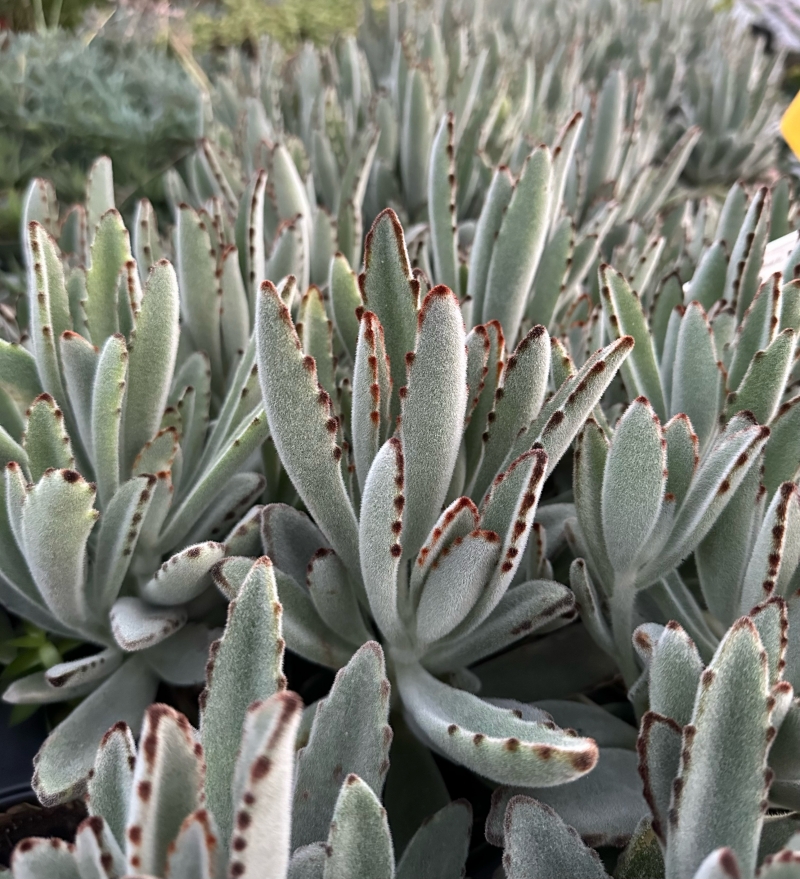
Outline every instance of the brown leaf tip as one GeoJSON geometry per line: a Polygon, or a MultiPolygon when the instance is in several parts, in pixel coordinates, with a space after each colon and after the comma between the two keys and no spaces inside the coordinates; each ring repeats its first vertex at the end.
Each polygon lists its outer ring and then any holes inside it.
{"type": "Polygon", "coordinates": [[[590,747],[581,751],[570,753],[568,757],[570,764],[576,771],[584,773],[593,769],[597,762],[599,757],[599,750],[594,741],[591,741],[590,747]]]}

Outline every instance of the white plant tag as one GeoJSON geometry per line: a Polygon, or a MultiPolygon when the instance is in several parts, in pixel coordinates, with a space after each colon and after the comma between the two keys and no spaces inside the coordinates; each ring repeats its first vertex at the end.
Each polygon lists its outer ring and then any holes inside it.
{"type": "Polygon", "coordinates": [[[766,245],[762,267],[758,278],[762,283],[774,273],[783,271],[790,256],[800,239],[800,232],[795,231],[770,242],[766,245]]]}

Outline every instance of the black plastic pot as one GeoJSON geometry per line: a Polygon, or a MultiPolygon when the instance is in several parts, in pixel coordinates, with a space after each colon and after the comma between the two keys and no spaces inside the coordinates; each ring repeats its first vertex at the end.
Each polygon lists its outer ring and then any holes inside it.
{"type": "Polygon", "coordinates": [[[39,711],[25,722],[9,727],[10,706],[0,703],[0,867],[8,867],[12,851],[17,843],[29,836],[55,836],[71,841],[80,822],[86,815],[86,806],[81,800],[48,809],[39,806],[30,785],[33,758],[47,735],[45,712],[39,711]]]}
{"type": "Polygon", "coordinates": [[[15,726],[8,726],[12,707],[0,702],[0,811],[22,802],[28,801],[35,802],[30,786],[33,771],[32,764],[33,759],[47,735],[46,722],[44,712],[39,711],[27,720],[15,726]]]}

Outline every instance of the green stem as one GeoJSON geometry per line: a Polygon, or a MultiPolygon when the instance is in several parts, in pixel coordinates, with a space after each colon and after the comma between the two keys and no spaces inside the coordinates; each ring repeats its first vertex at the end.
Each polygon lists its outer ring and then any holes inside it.
{"type": "Polygon", "coordinates": [[[624,582],[617,582],[610,603],[612,632],[617,652],[617,660],[627,687],[630,688],[639,676],[640,672],[633,648],[632,639],[633,611],[636,593],[632,583],[624,582]]]}

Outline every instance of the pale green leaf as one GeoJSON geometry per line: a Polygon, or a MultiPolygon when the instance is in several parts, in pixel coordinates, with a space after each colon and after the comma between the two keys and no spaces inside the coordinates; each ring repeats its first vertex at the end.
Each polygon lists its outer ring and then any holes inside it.
{"type": "Polygon", "coordinates": [[[156,433],[166,406],[178,349],[178,282],[172,266],[162,259],[153,266],[146,281],[128,351],[128,387],[125,399],[125,464],[129,466],[143,446],[156,433]]]}
{"type": "Polygon", "coordinates": [[[125,828],[133,783],[133,771],[135,763],[136,749],[131,730],[124,722],[119,722],[109,729],[100,742],[93,766],[93,772],[87,783],[87,804],[90,815],[101,816],[119,845],[125,846],[125,828]]]}
{"type": "Polygon", "coordinates": [[[346,776],[354,772],[379,795],[387,772],[391,731],[388,722],[390,687],[387,679],[382,651],[375,641],[370,641],[355,653],[345,668],[340,670],[328,695],[317,707],[308,743],[298,754],[292,828],[292,849],[325,838],[331,821],[340,787],[346,776]]]}
{"type": "Polygon", "coordinates": [[[49,394],[43,394],[34,400],[28,411],[23,440],[24,452],[16,457],[9,457],[9,460],[15,460],[28,470],[31,482],[37,482],[48,468],[67,469],[74,467],[74,459],[69,437],[65,429],[63,412],[49,394]]]}
{"type": "Polygon", "coordinates": [[[631,394],[636,393],[647,397],[660,419],[665,419],[666,410],[653,343],[638,294],[628,283],[623,275],[607,265],[601,265],[600,272],[603,301],[613,335],[619,337],[626,335],[633,337],[635,345],[631,353],[622,366],[622,371],[631,394]]]}
{"type": "Polygon", "coordinates": [[[202,800],[203,770],[202,752],[198,752],[192,728],[185,717],[172,708],[161,703],[149,707],[145,715],[140,748],[137,758],[132,783],[134,793],[131,799],[127,819],[126,842],[126,857],[128,870],[157,875],[164,873],[169,846],[177,835],[185,818],[200,806],[202,800]]]}
{"type": "Polygon", "coordinates": [[[691,875],[700,865],[708,852],[727,845],[736,853],[745,875],[753,875],[763,814],[760,803],[766,792],[765,776],[769,722],[767,666],[757,629],[748,618],[741,618],[729,631],[702,677],[690,726],[684,730],[684,744],[678,776],[680,787],[671,804],[669,838],[666,856],[666,876],[670,879],[691,875]],[[729,809],[711,807],[711,803],[729,803],[729,809]]]}
{"type": "Polygon", "coordinates": [[[173,879],[213,879],[221,873],[220,845],[213,817],[206,809],[198,809],[185,819],[175,840],[171,843],[166,866],[166,873],[173,879]]]}
{"type": "Polygon", "coordinates": [[[666,840],[671,827],[669,813],[674,780],[678,771],[682,745],[682,729],[673,719],[648,711],[642,718],[641,728],[637,747],[639,755],[639,769],[644,785],[644,794],[653,815],[652,829],[662,842],[666,840]]]}
{"type": "Polygon", "coordinates": [[[233,829],[233,810],[235,806],[231,801],[231,788],[237,754],[229,744],[240,740],[248,706],[257,699],[264,699],[286,687],[282,667],[284,645],[281,626],[281,611],[271,562],[264,556],[254,562],[242,586],[228,608],[228,620],[223,638],[212,647],[207,673],[206,689],[201,697],[201,736],[207,760],[205,787],[207,802],[218,823],[221,839],[228,840],[233,829]]]}
{"type": "Polygon", "coordinates": [[[431,245],[434,273],[436,280],[447,286],[458,296],[459,292],[457,232],[456,225],[456,191],[454,155],[455,117],[451,111],[443,117],[439,125],[432,144],[428,175],[428,209],[431,233],[431,245]]]}
{"type": "MultiPolygon", "coordinates": [[[[179,211],[176,234],[177,277],[180,290],[180,309],[184,332],[188,332],[196,348],[205,352],[209,359],[213,376],[222,376],[222,352],[221,347],[219,290],[216,275],[217,264],[207,226],[208,219],[185,204],[179,211]]],[[[175,330],[171,327],[166,327],[167,332],[175,330]]]]}
{"type": "Polygon", "coordinates": [[[584,845],[576,831],[564,823],[550,807],[526,796],[516,796],[509,802],[504,821],[504,833],[506,844],[504,859],[504,870],[508,879],[607,879],[607,875],[596,852],[584,845]]]}
{"type": "Polygon", "coordinates": [[[328,287],[334,323],[340,340],[352,362],[355,362],[357,341],[359,330],[358,310],[363,305],[356,275],[343,253],[336,253],[331,261],[328,282],[328,287]]]}
{"type": "Polygon", "coordinates": [[[768,423],[776,413],[782,398],[792,365],[795,351],[795,331],[790,328],[780,333],[772,342],[767,349],[756,353],[736,392],[728,395],[725,413],[727,418],[743,410],[749,410],[760,423],[768,423]]]}
{"type": "Polygon", "coordinates": [[[79,440],[85,450],[90,452],[92,447],[91,424],[92,397],[99,350],[82,336],[67,330],[58,341],[65,386],[78,429],[78,435],[74,440],[79,440]]]}
{"type": "Polygon", "coordinates": [[[593,740],[573,735],[538,722],[521,720],[513,710],[496,707],[469,693],[449,687],[426,672],[420,665],[397,665],[397,682],[405,706],[415,724],[431,744],[451,759],[494,781],[532,786],[549,786],[575,779],[592,769],[597,761],[598,749],[593,740]]]}
{"type": "Polygon", "coordinates": [[[516,340],[527,299],[545,244],[553,193],[553,172],[550,152],[546,149],[537,149],[530,155],[523,168],[505,212],[495,241],[486,281],[487,288],[483,305],[483,322],[493,318],[499,320],[510,343],[516,340]]]}
{"type": "Polygon", "coordinates": [[[97,225],[104,214],[115,206],[112,161],[108,156],[101,156],[92,164],[87,175],[86,196],[87,224],[92,238],[94,238],[97,225]]]}
{"type": "Polygon", "coordinates": [[[356,592],[345,568],[334,552],[329,549],[321,548],[312,556],[307,569],[306,584],[312,601],[323,622],[333,631],[356,646],[360,646],[372,637],[361,613],[356,592]]]}
{"type": "Polygon", "coordinates": [[[186,603],[201,593],[209,583],[208,574],[213,566],[226,554],[225,544],[210,542],[200,543],[183,550],[165,561],[149,581],[140,587],[139,592],[142,598],[156,605],[168,606],[186,603]]]}
{"type": "Polygon", "coordinates": [[[506,166],[500,166],[495,172],[486,194],[475,232],[470,262],[470,268],[466,293],[473,303],[473,312],[475,319],[482,321],[488,280],[495,242],[514,191],[514,179],[506,166]]]}
{"type": "Polygon", "coordinates": [[[488,415],[482,455],[477,472],[469,490],[473,497],[482,497],[499,470],[520,430],[526,427],[538,416],[545,398],[550,371],[550,338],[544,326],[537,325],[520,341],[516,349],[506,362],[495,396],[493,408],[488,415]]]}
{"type": "Polygon", "coordinates": [[[92,396],[92,454],[100,504],[104,506],[109,503],[119,485],[121,462],[121,429],[123,417],[123,408],[128,376],[128,353],[124,339],[118,332],[107,339],[98,358],[92,396]]]}
{"type": "Polygon", "coordinates": [[[93,609],[88,606],[84,586],[87,540],[99,514],[93,508],[95,497],[95,486],[85,481],[77,472],[67,469],[48,472],[29,491],[23,507],[20,529],[30,572],[41,594],[52,613],[65,624],[89,637],[98,627],[93,609]]]}
{"type": "Polygon", "coordinates": [[[669,357],[666,344],[662,358],[663,368],[672,372],[669,412],[673,414],[680,413],[687,415],[698,437],[701,454],[705,451],[716,430],[723,384],[723,376],[707,317],[701,306],[693,301],[686,309],[680,324],[673,356],[669,357]]]}
{"type": "Polygon", "coordinates": [[[329,397],[321,394],[316,379],[316,369],[312,359],[304,357],[287,308],[281,301],[273,285],[265,281],[260,295],[258,309],[257,345],[260,382],[271,435],[284,467],[317,524],[350,571],[358,571],[358,528],[355,515],[343,482],[339,465],[341,450],[335,442],[329,427],[334,426],[329,397]]]}
{"type": "Polygon", "coordinates": [[[419,314],[419,327],[413,357],[407,358],[408,372],[406,391],[402,396],[400,434],[405,467],[405,508],[401,546],[405,557],[415,556],[440,513],[445,501],[458,454],[463,425],[463,415],[466,405],[466,358],[464,324],[456,298],[445,286],[434,287],[426,297],[419,314]],[[431,412],[436,412],[435,424],[431,422],[431,412]]]}
{"type": "Polygon", "coordinates": [[[406,384],[406,371],[405,354],[414,350],[417,330],[417,310],[419,305],[420,283],[412,274],[403,231],[396,214],[390,209],[386,209],[376,219],[365,241],[364,272],[359,280],[364,306],[375,314],[384,328],[386,351],[390,361],[393,390],[390,416],[392,420],[400,413],[399,389],[406,384]]]}
{"type": "Polygon", "coordinates": [[[603,480],[601,509],[604,540],[610,562],[619,576],[625,576],[633,567],[637,558],[645,548],[660,515],[666,484],[666,453],[661,428],[656,415],[646,399],[639,396],[628,408],[617,426],[606,461],[603,480]]]}
{"type": "Polygon", "coordinates": [[[115,210],[109,210],[100,218],[91,246],[91,263],[86,276],[86,288],[87,298],[85,304],[86,319],[92,342],[99,347],[111,336],[119,331],[118,284],[126,263],[132,259],[129,236],[119,213],[115,210]]]}
{"type": "Polygon", "coordinates": [[[134,596],[124,596],[117,599],[109,613],[109,621],[115,641],[126,652],[140,651],[159,643],[180,629],[187,622],[187,613],[184,608],[176,607],[160,608],[146,603],[134,596]]]}
{"type": "Polygon", "coordinates": [[[73,799],[84,791],[89,771],[93,765],[98,745],[108,729],[116,722],[125,722],[136,736],[141,726],[143,713],[155,696],[157,680],[137,657],[124,662],[122,667],[86,698],[53,731],[43,745],[34,761],[35,770],[32,785],[41,803],[49,806],[73,799]]]}
{"type": "Polygon", "coordinates": [[[244,719],[241,749],[236,763],[233,787],[233,806],[236,830],[231,841],[232,854],[228,865],[231,875],[267,875],[281,877],[286,875],[290,852],[290,815],[294,770],[294,752],[295,738],[302,713],[302,701],[295,693],[279,692],[250,706],[244,719]]]}
{"type": "Polygon", "coordinates": [[[360,324],[353,373],[353,401],[351,423],[353,454],[359,486],[362,492],[371,465],[385,437],[391,397],[390,365],[386,353],[383,327],[372,312],[363,312],[360,324]]]}
{"type": "Polygon", "coordinates": [[[395,865],[393,847],[385,811],[375,793],[357,775],[351,774],[345,780],[336,803],[327,844],[328,855],[323,874],[324,879],[393,879],[395,865]]]}
{"type": "Polygon", "coordinates": [[[335,364],[332,345],[332,326],[326,312],[321,291],[316,286],[310,286],[303,296],[299,308],[296,327],[304,355],[313,357],[316,365],[317,379],[320,385],[328,394],[332,400],[336,400],[335,364]]]}

